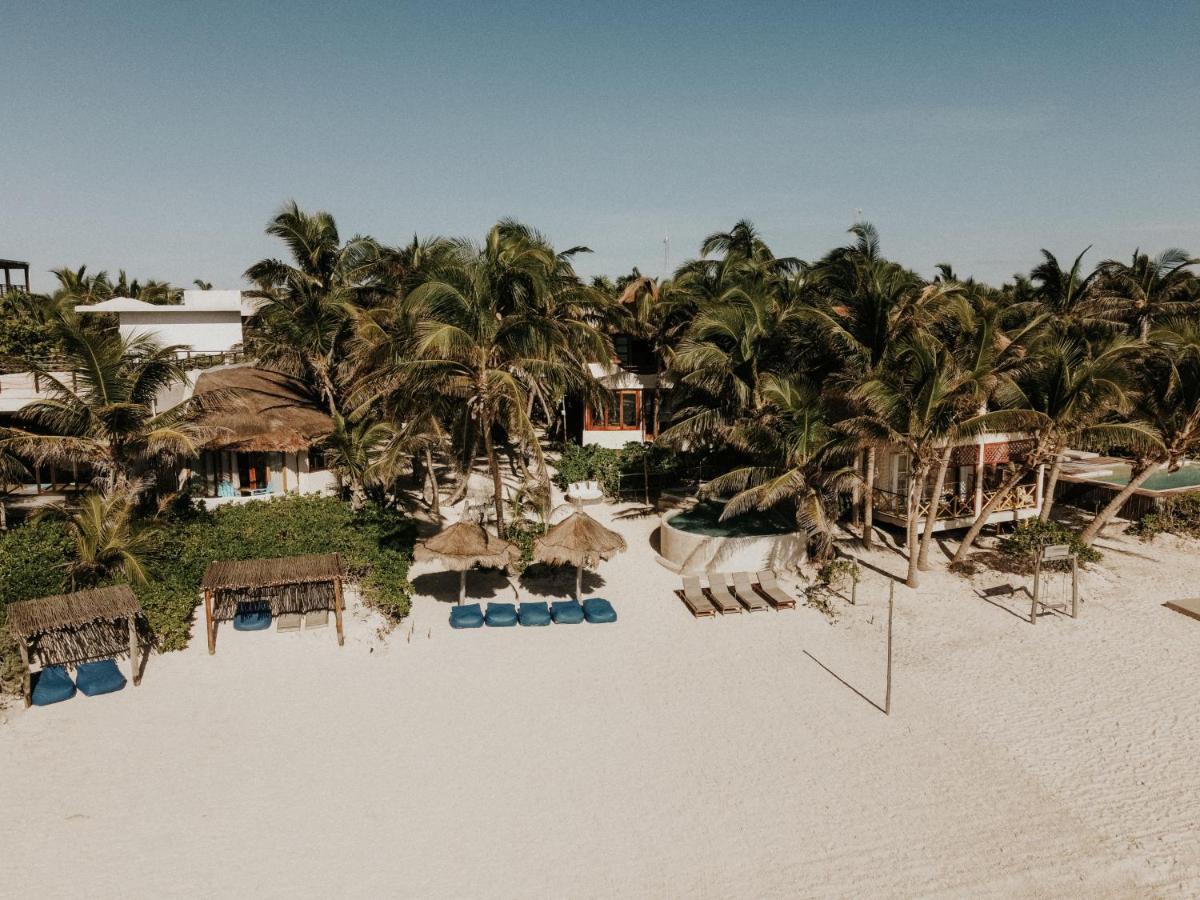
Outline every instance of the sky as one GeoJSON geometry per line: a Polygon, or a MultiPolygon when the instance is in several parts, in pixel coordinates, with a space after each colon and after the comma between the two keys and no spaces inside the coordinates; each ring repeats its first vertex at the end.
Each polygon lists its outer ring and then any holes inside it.
{"type": "Polygon", "coordinates": [[[582,244],[594,251],[578,259],[580,274],[660,273],[697,254],[705,235],[751,219],[777,254],[811,259],[846,241],[846,229],[860,216],[880,229],[885,254],[929,275],[939,261],[993,284],[1037,264],[1039,247],[1070,259],[1090,244],[1089,262],[1179,245],[1200,253],[1200,0],[1185,2],[824,3],[544,2],[465,3],[39,2],[0,0],[0,257],[30,260],[35,290],[52,288],[51,268],[81,265],[187,285],[197,278],[235,289],[251,262],[283,251],[262,229],[285,201],[332,212],[344,238],[360,232],[394,244],[432,233],[479,238],[502,216],[536,226],[561,248],[582,244]]]}

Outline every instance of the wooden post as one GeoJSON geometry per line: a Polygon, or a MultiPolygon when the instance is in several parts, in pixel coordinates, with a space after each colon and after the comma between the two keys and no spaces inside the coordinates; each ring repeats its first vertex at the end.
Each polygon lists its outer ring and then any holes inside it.
{"type": "Polygon", "coordinates": [[[1071,557],[1072,598],[1072,618],[1077,618],[1079,601],[1077,574],[1077,557],[1073,554],[1071,557]]]}
{"type": "Polygon", "coordinates": [[[336,627],[339,646],[344,646],[343,617],[343,599],[342,580],[340,576],[334,579],[334,607],[336,627]]]}
{"type": "Polygon", "coordinates": [[[575,598],[578,603],[581,599],[581,591],[583,566],[577,566],[577,574],[575,592],[575,598]]]}
{"type": "Polygon", "coordinates": [[[213,599],[211,589],[204,589],[204,599],[207,637],[208,641],[208,650],[210,655],[215,654],[215,635],[213,621],[213,599]]]}
{"type": "Polygon", "coordinates": [[[460,583],[459,600],[458,602],[460,606],[464,603],[465,599],[466,570],[460,570],[460,583]]]}
{"type": "Polygon", "coordinates": [[[893,630],[894,602],[894,591],[895,583],[891,582],[889,592],[888,624],[887,635],[886,682],[885,702],[884,711],[886,715],[890,715],[892,688],[893,630]]]}
{"type": "Polygon", "coordinates": [[[129,630],[129,640],[131,675],[131,683],[135,686],[139,685],[140,681],[138,659],[138,643],[136,619],[136,615],[130,615],[128,620],[129,630]]]}
{"type": "Polygon", "coordinates": [[[1042,558],[1042,551],[1039,549],[1035,562],[1035,568],[1033,582],[1030,619],[1031,624],[1036,625],[1037,621],[1037,611],[1040,594],[1040,577],[1042,558]]]}
{"type": "Polygon", "coordinates": [[[30,661],[24,637],[17,637],[17,644],[20,656],[23,666],[23,696],[25,708],[28,708],[31,704],[31,682],[30,661]]]}

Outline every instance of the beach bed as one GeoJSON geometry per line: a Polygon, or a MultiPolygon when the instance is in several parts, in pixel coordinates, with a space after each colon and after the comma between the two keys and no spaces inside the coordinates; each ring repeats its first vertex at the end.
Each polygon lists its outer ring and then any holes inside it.
{"type": "Polygon", "coordinates": [[[768,609],[768,603],[754,590],[749,573],[743,572],[737,572],[732,575],[733,586],[732,590],[739,601],[750,611],[764,611],[768,609]]]}
{"type": "Polygon", "coordinates": [[[717,610],[704,594],[699,577],[693,576],[683,576],[683,589],[680,593],[685,603],[691,611],[694,617],[709,616],[715,616],[717,610]]]}
{"type": "Polygon", "coordinates": [[[724,583],[723,576],[709,576],[709,594],[722,614],[743,613],[741,604],[728,586],[724,583]]]}
{"type": "Polygon", "coordinates": [[[779,585],[773,572],[766,570],[758,572],[758,589],[776,609],[789,608],[795,608],[796,604],[795,598],[786,593],[779,585]]]}

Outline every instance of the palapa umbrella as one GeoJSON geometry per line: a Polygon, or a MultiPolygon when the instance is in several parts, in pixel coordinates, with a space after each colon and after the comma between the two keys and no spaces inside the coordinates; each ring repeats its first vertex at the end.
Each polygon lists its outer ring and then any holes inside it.
{"type": "Polygon", "coordinates": [[[460,572],[459,605],[465,598],[466,571],[477,565],[488,568],[506,568],[520,553],[513,544],[489,533],[481,526],[473,522],[461,521],[449,526],[427,540],[417,544],[414,551],[414,559],[421,561],[436,561],[444,563],[448,570],[460,572]]]}
{"type": "Polygon", "coordinates": [[[626,549],[626,542],[621,535],[605,527],[583,511],[578,511],[548,529],[546,533],[534,542],[534,557],[539,561],[554,565],[574,565],[577,569],[575,599],[580,600],[583,567],[595,567],[600,560],[605,560],[626,549]]]}

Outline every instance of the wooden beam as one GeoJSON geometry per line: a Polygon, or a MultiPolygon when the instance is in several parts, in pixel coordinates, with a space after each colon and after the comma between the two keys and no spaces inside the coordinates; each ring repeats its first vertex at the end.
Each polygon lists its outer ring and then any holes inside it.
{"type": "Polygon", "coordinates": [[[208,650],[210,655],[215,654],[215,637],[213,621],[213,601],[211,589],[204,589],[204,597],[206,628],[208,644],[208,650]]]}
{"type": "Polygon", "coordinates": [[[343,596],[342,579],[339,577],[334,579],[334,607],[336,628],[339,646],[344,646],[343,615],[343,596]]]}
{"type": "Polygon", "coordinates": [[[136,686],[140,684],[138,653],[139,648],[137,634],[136,616],[131,615],[128,620],[129,628],[131,679],[132,684],[136,686]]]}
{"type": "Polygon", "coordinates": [[[31,704],[31,684],[30,661],[24,637],[16,637],[19,653],[23,666],[23,696],[25,708],[28,708],[31,704]]]}

